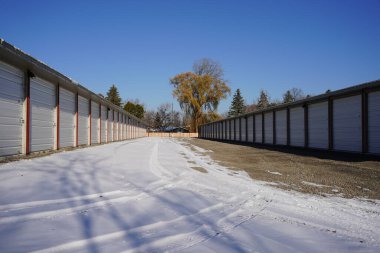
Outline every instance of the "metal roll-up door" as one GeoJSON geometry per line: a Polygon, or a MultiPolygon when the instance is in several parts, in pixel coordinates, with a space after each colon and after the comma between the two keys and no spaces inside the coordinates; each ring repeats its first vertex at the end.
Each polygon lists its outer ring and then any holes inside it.
{"type": "Polygon", "coordinates": [[[59,136],[60,142],[59,140],[60,147],[70,147],[75,146],[75,137],[76,125],[75,121],[76,105],[76,95],[72,92],[60,87],[59,90],[59,116],[60,118],[59,125],[60,123],[59,130],[60,133],[59,136]]]}
{"type": "Polygon", "coordinates": [[[118,123],[117,125],[118,119],[118,115],[116,111],[113,111],[113,141],[118,141],[118,123]]]}
{"type": "Polygon", "coordinates": [[[226,140],[230,140],[230,120],[227,120],[225,121],[226,125],[226,140]]]}
{"type": "Polygon", "coordinates": [[[118,140],[122,140],[122,130],[123,132],[122,123],[122,115],[119,111],[118,114],[118,128],[119,132],[118,136],[118,140]]]}
{"type": "Polygon", "coordinates": [[[368,151],[371,153],[380,154],[380,91],[376,91],[378,92],[372,92],[368,94],[368,151]]]}
{"type": "Polygon", "coordinates": [[[276,111],[276,116],[275,121],[276,127],[275,125],[276,137],[276,145],[287,145],[287,110],[278,110],[280,111],[276,111]]]}
{"type": "Polygon", "coordinates": [[[273,112],[269,112],[264,114],[264,142],[267,144],[273,144],[273,112]]]}
{"type": "Polygon", "coordinates": [[[78,97],[78,144],[81,145],[87,145],[89,142],[88,135],[89,137],[89,100],[83,97],[79,96],[78,97]]]}
{"type": "Polygon", "coordinates": [[[248,118],[248,142],[253,142],[253,135],[254,137],[253,128],[253,117],[251,114],[248,118]]]}
{"type": "Polygon", "coordinates": [[[22,154],[22,129],[24,120],[22,115],[23,109],[24,94],[23,89],[23,72],[5,63],[0,62],[0,138],[0,156],[5,156],[18,154],[22,154]]]}
{"type": "Polygon", "coordinates": [[[101,105],[101,141],[102,143],[106,143],[107,141],[107,107],[103,105],[101,105]]]}
{"type": "Polygon", "coordinates": [[[295,107],[290,109],[290,145],[293,146],[299,146],[303,147],[304,145],[304,123],[305,125],[304,118],[304,108],[300,106],[299,107],[295,107]]]}
{"type": "Polygon", "coordinates": [[[240,122],[239,118],[237,118],[233,121],[235,121],[235,131],[236,133],[234,139],[235,137],[235,141],[240,141],[240,122]]]}
{"type": "Polygon", "coordinates": [[[242,142],[246,142],[246,119],[245,117],[241,117],[241,140],[242,142]]]}
{"type": "Polygon", "coordinates": [[[224,132],[223,133],[224,129],[223,130],[224,125],[223,122],[220,122],[219,124],[220,130],[220,134],[219,139],[222,140],[223,140],[223,136],[224,132]]]}
{"type": "Polygon", "coordinates": [[[333,143],[334,149],[338,150],[347,151],[361,151],[362,147],[361,118],[361,96],[357,95],[333,100],[333,143]]]}
{"type": "Polygon", "coordinates": [[[53,149],[54,147],[54,131],[56,128],[55,116],[56,98],[56,86],[51,83],[36,77],[37,78],[31,78],[30,83],[30,106],[31,128],[31,151],[37,151],[53,149]]]}
{"type": "Polygon", "coordinates": [[[308,107],[308,137],[309,147],[313,148],[328,149],[328,101],[325,102],[310,104],[308,107]]]}
{"type": "Polygon", "coordinates": [[[99,104],[95,102],[91,101],[91,142],[92,144],[96,144],[99,143],[99,118],[100,114],[99,109],[99,104]]]}
{"type": "Polygon", "coordinates": [[[262,143],[262,114],[256,114],[255,117],[255,142],[258,143],[262,143]]]}
{"type": "Polygon", "coordinates": [[[113,140],[113,110],[109,110],[108,113],[108,130],[107,128],[108,134],[108,142],[112,142],[113,140]]]}
{"type": "Polygon", "coordinates": [[[123,113],[123,140],[127,139],[126,138],[126,117],[123,113]]]}

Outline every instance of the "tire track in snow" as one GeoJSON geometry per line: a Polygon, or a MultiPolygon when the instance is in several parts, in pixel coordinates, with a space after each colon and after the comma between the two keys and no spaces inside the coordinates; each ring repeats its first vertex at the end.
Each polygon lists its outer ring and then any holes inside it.
{"type": "Polygon", "coordinates": [[[99,198],[99,196],[106,197],[123,194],[124,192],[120,190],[119,190],[114,191],[97,193],[86,195],[79,196],[66,198],[57,199],[45,200],[26,202],[20,203],[1,205],[0,206],[0,211],[8,211],[31,208],[33,207],[37,207],[55,204],[64,204],[73,201],[94,200],[95,200],[99,198]]]}

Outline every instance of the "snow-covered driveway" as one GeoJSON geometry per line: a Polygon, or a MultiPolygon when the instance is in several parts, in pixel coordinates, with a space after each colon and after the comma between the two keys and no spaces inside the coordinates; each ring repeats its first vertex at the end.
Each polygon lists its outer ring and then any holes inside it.
{"type": "Polygon", "coordinates": [[[55,154],[46,157],[0,165],[0,252],[164,252],[168,251],[203,252],[380,252],[380,203],[331,197],[326,198],[279,190],[263,183],[251,180],[245,173],[232,172],[214,163],[207,155],[203,155],[178,140],[155,138],[144,138],[55,154]],[[190,167],[204,168],[208,173],[200,172],[190,167]]]}

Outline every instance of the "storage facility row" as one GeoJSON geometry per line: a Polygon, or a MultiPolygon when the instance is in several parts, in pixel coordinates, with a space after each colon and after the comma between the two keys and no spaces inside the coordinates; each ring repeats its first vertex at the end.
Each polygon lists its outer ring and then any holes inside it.
{"type": "Polygon", "coordinates": [[[0,156],[17,155],[46,150],[54,150],[62,148],[113,142],[145,136],[146,130],[145,124],[140,120],[96,94],[56,71],[26,54],[4,41],[0,41],[0,156]]]}
{"type": "Polygon", "coordinates": [[[199,127],[199,134],[201,138],[236,142],[258,144],[279,145],[306,148],[376,154],[380,155],[380,80],[359,85],[294,102],[256,111],[236,117],[229,118],[203,125],[199,127]]]}

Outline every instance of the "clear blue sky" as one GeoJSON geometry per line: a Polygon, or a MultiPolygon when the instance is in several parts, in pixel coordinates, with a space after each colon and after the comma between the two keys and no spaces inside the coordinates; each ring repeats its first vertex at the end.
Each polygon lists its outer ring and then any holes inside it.
{"type": "MultiPolygon", "coordinates": [[[[193,61],[205,57],[221,62],[233,93],[239,87],[247,103],[252,103],[261,89],[267,90],[272,98],[281,98],[284,91],[293,87],[299,87],[309,94],[319,94],[329,89],[334,90],[380,78],[380,0],[317,0],[237,1],[210,0],[94,1],[0,1],[0,37],[11,43],[97,93],[105,93],[112,84],[117,84],[123,99],[139,99],[149,108],[154,109],[161,103],[173,101],[169,79],[179,73],[191,70],[193,61]]],[[[220,104],[219,112],[227,111],[232,97],[220,104]]]]}

